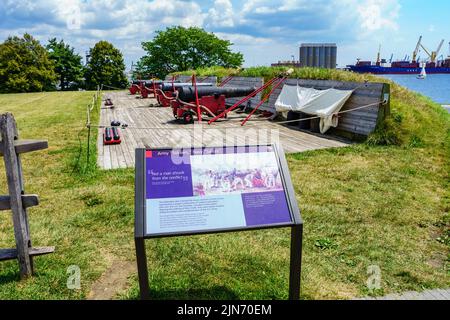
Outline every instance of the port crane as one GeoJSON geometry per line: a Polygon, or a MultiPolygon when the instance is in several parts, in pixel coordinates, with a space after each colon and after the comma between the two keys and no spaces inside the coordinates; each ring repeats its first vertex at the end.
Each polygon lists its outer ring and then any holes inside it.
{"type": "Polygon", "coordinates": [[[381,45],[380,43],[379,48],[377,55],[376,65],[379,66],[380,66],[381,62],[381,45]]]}
{"type": "Polygon", "coordinates": [[[415,63],[418,61],[416,60],[421,44],[422,40],[422,36],[420,36],[415,49],[412,56],[412,62],[415,63]]]}
{"type": "Polygon", "coordinates": [[[430,61],[431,63],[435,63],[436,61],[436,59],[440,51],[441,50],[444,43],[444,40],[442,40],[439,45],[436,51],[432,51],[431,54],[421,43],[420,45],[427,55],[430,57],[430,61]]]}

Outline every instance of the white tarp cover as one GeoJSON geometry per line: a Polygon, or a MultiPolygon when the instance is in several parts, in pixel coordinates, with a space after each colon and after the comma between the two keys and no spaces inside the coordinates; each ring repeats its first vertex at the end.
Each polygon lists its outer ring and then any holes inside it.
{"type": "Polygon", "coordinates": [[[300,111],[307,114],[318,116],[320,117],[320,131],[323,135],[330,127],[337,127],[338,123],[338,118],[332,115],[339,111],[350,97],[354,90],[339,90],[331,88],[324,90],[319,90],[312,88],[307,88],[299,86],[294,86],[284,85],[275,103],[276,111],[284,113],[291,111],[300,111]]]}

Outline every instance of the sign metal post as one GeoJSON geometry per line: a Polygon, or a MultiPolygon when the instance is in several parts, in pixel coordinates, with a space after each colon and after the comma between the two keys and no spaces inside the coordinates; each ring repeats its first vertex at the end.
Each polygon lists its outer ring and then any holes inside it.
{"type": "Polygon", "coordinates": [[[279,145],[268,145],[229,147],[203,147],[183,149],[136,149],[135,202],[135,242],[140,294],[140,299],[150,299],[149,279],[145,243],[145,239],[213,233],[244,231],[271,228],[291,227],[289,290],[289,300],[300,300],[303,224],[283,151],[279,145]],[[180,226],[172,221],[179,221],[187,217],[180,226]],[[204,204],[207,210],[199,210],[204,204]],[[184,217],[183,212],[191,213],[184,217]]]}

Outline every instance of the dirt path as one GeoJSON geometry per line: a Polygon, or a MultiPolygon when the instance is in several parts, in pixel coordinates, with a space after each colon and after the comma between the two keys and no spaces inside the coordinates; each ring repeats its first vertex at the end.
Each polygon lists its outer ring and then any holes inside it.
{"type": "Polygon", "coordinates": [[[111,300],[115,298],[118,293],[126,289],[127,281],[128,277],[133,273],[136,272],[136,262],[122,261],[115,260],[109,268],[105,272],[93,285],[89,294],[87,298],[89,300],[111,300]]]}

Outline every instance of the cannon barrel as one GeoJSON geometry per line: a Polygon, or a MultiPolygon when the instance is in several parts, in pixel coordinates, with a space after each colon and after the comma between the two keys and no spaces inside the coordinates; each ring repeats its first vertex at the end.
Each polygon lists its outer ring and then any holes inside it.
{"type": "MultiPolygon", "coordinates": [[[[149,80],[144,82],[144,85],[149,88],[153,86],[153,82],[156,86],[166,85],[170,84],[171,86],[172,82],[171,81],[155,80],[149,80]]],[[[180,81],[179,80],[175,80],[174,83],[180,83],[180,81]]]]}
{"type": "MultiPolygon", "coordinates": [[[[162,91],[172,91],[172,83],[165,82],[160,87],[162,91]]],[[[182,87],[191,86],[192,86],[192,83],[174,83],[175,90],[177,90],[182,87]]],[[[200,87],[211,87],[214,85],[211,83],[197,83],[197,86],[200,87]]]]}
{"type": "MultiPolygon", "coordinates": [[[[204,96],[223,95],[227,98],[248,96],[258,88],[252,87],[198,87],[197,90],[199,98],[204,96]]],[[[178,89],[179,94],[178,98],[183,101],[188,102],[195,100],[195,88],[192,86],[186,86],[178,89]]]]}
{"type": "Polygon", "coordinates": [[[162,83],[164,81],[160,80],[147,80],[149,81],[144,81],[144,85],[147,87],[151,87],[153,84],[154,82],[157,85],[162,83]]]}
{"type": "Polygon", "coordinates": [[[153,81],[151,80],[145,80],[141,79],[139,80],[132,80],[132,82],[130,83],[134,84],[139,85],[143,83],[147,83],[153,81]]]}

